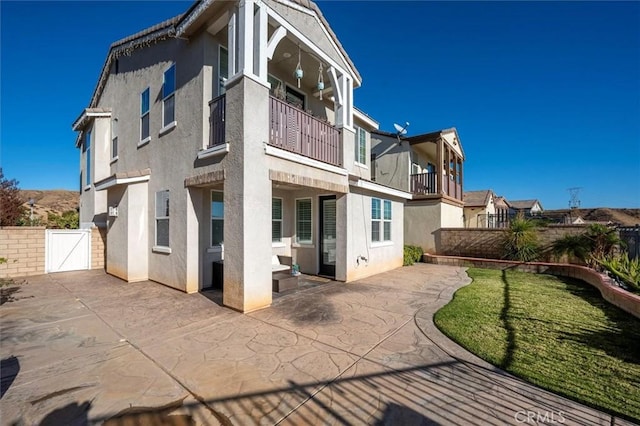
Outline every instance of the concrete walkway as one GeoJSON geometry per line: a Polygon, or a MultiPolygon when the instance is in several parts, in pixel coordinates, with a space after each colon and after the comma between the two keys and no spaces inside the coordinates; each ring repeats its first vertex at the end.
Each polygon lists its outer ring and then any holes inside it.
{"type": "Polygon", "coordinates": [[[631,424],[542,390],[512,377],[473,356],[443,336],[432,323],[432,314],[449,301],[456,289],[470,282],[463,268],[418,264],[349,284],[330,283],[276,298],[272,307],[246,316],[217,305],[218,295],[210,292],[188,295],[151,282],[128,284],[98,271],[63,273],[32,277],[0,307],[2,375],[1,423],[46,424],[155,424],[221,424],[226,425],[279,424],[404,425],[421,424],[468,425],[544,424],[620,425],[631,424]]]}

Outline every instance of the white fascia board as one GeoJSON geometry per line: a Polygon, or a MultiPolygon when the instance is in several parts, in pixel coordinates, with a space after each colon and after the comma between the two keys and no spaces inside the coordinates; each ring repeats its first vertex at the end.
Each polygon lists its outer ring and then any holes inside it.
{"type": "Polygon", "coordinates": [[[85,126],[85,122],[91,117],[111,117],[111,112],[89,112],[85,110],[80,116],[74,123],[72,127],[73,130],[76,131],[80,130],[81,128],[85,126]]]}
{"type": "Polygon", "coordinates": [[[96,191],[104,190],[118,185],[128,184],[149,181],[150,179],[150,174],[145,176],[141,176],[128,178],[117,178],[113,177],[95,186],[96,191]]]}
{"type": "Polygon", "coordinates": [[[368,125],[372,127],[372,128],[379,129],[379,123],[374,120],[362,112],[355,108],[354,107],[353,112],[354,117],[364,122],[368,125]]]}
{"type": "Polygon", "coordinates": [[[191,12],[188,16],[184,17],[177,27],[176,34],[178,37],[182,36],[189,26],[207,9],[216,0],[204,0],[193,10],[191,12]]]}
{"type": "Polygon", "coordinates": [[[224,144],[220,144],[204,150],[198,152],[197,159],[205,159],[211,157],[228,153],[230,145],[228,142],[224,144]]]}
{"type": "Polygon", "coordinates": [[[333,38],[328,32],[325,26],[321,21],[314,10],[308,9],[300,5],[288,0],[274,0],[280,3],[306,14],[312,16],[320,27],[325,35],[332,45],[336,51],[340,56],[349,69],[350,73],[354,79],[358,84],[359,87],[362,82],[358,79],[356,75],[355,70],[351,69],[349,62],[344,56],[340,48],[336,44],[333,39],[333,38]]]}
{"type": "MultiPolygon", "coordinates": [[[[329,56],[323,51],[301,32],[271,8],[267,7],[267,13],[291,34],[303,43],[311,48],[312,48],[314,54],[318,56],[327,63],[337,69],[340,73],[345,75],[348,74],[355,78],[353,71],[347,72],[329,56]]],[[[345,59],[345,62],[348,66],[348,63],[345,59]]]]}
{"type": "Polygon", "coordinates": [[[355,182],[350,182],[350,185],[355,186],[362,189],[368,190],[379,193],[392,196],[409,200],[412,199],[412,194],[407,192],[384,186],[375,183],[370,181],[363,180],[359,180],[355,182]]]}
{"type": "Polygon", "coordinates": [[[308,166],[334,173],[344,176],[348,176],[348,171],[343,168],[326,163],[288,151],[266,144],[265,145],[265,154],[291,161],[308,166]]]}

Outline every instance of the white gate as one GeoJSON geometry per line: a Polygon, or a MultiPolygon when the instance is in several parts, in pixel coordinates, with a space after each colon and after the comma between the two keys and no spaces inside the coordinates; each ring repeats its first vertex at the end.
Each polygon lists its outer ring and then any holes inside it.
{"type": "Polygon", "coordinates": [[[91,249],[91,230],[87,229],[65,230],[51,229],[46,231],[45,273],[90,269],[91,261],[90,257],[91,249]]]}

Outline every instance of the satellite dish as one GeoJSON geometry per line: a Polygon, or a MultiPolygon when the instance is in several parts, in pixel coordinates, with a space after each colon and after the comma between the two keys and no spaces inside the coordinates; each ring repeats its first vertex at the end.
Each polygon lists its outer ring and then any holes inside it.
{"type": "Polygon", "coordinates": [[[407,132],[407,130],[406,130],[409,125],[409,122],[406,122],[404,126],[404,127],[394,123],[394,128],[396,129],[398,136],[401,135],[405,135],[407,132]]]}

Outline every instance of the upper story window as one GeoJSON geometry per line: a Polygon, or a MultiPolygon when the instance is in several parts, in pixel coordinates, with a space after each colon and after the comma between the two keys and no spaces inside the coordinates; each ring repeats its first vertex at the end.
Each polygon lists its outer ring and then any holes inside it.
{"type": "Polygon", "coordinates": [[[111,136],[112,140],[111,145],[111,159],[114,160],[118,158],[118,132],[117,134],[118,128],[117,130],[118,119],[114,118],[111,123],[111,136]]]}
{"type": "Polygon", "coordinates": [[[296,199],[296,241],[300,243],[312,244],[312,203],[311,198],[296,199]]]}
{"type": "Polygon", "coordinates": [[[391,200],[383,200],[376,198],[372,198],[371,201],[372,211],[371,216],[372,220],[371,237],[372,242],[391,241],[392,206],[391,200]]]}
{"type": "Polygon", "coordinates": [[[224,239],[224,204],[223,200],[224,196],[223,192],[217,191],[211,191],[211,246],[222,246],[224,239]]]}
{"type": "Polygon", "coordinates": [[[219,91],[219,95],[224,94],[226,90],[225,85],[228,78],[228,49],[220,45],[219,49],[218,62],[218,69],[219,91]]]}
{"type": "Polygon", "coordinates": [[[171,123],[175,121],[175,86],[176,88],[175,79],[175,62],[164,72],[163,87],[163,127],[170,125],[171,123]]]}
{"type": "Polygon", "coordinates": [[[355,129],[356,133],[355,150],[355,162],[362,164],[366,164],[366,131],[362,128],[356,126],[355,129]]]}
{"type": "Polygon", "coordinates": [[[282,217],[283,219],[282,210],[282,198],[272,198],[272,242],[282,242],[282,217]]]}
{"type": "Polygon", "coordinates": [[[85,186],[89,186],[91,183],[91,130],[88,130],[85,135],[85,141],[84,145],[85,149],[85,186]]]}
{"type": "Polygon", "coordinates": [[[146,88],[141,94],[140,99],[140,103],[141,107],[140,112],[140,141],[147,141],[150,137],[150,120],[149,116],[150,102],[150,95],[149,88],[146,88]]]}

